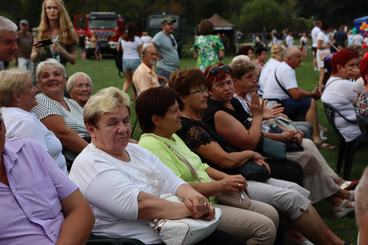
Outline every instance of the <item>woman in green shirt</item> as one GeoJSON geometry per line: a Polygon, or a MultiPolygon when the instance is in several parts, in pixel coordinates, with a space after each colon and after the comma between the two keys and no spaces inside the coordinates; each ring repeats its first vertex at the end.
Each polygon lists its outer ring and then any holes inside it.
{"type": "Polygon", "coordinates": [[[276,231],[278,224],[278,215],[275,209],[266,204],[248,199],[244,192],[247,184],[244,178],[240,175],[229,175],[219,171],[203,163],[198,155],[191,151],[179,137],[174,133],[181,127],[180,112],[178,103],[180,99],[172,88],[162,87],[164,88],[151,88],[141,93],[137,100],[136,106],[136,110],[139,122],[144,133],[141,137],[139,144],[153,153],[177,175],[185,181],[190,183],[192,187],[205,196],[217,207],[221,209],[223,215],[218,229],[234,235],[244,240],[245,244],[273,244],[276,235],[276,231]],[[215,197],[219,197],[218,201],[215,197]],[[234,197],[237,198],[234,202],[234,197]]]}

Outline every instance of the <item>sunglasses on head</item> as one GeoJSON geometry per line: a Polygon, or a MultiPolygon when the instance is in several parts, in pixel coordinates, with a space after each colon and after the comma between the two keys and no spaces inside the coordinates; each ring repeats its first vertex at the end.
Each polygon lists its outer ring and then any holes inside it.
{"type": "Polygon", "coordinates": [[[211,75],[216,76],[219,72],[223,72],[227,74],[231,74],[231,68],[227,65],[223,65],[219,66],[215,66],[211,68],[208,72],[206,77],[204,78],[207,79],[209,75],[211,75]]]}

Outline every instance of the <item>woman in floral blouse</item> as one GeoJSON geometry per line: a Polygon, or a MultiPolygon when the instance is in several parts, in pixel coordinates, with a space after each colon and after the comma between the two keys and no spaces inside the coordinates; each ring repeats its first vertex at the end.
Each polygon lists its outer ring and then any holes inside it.
{"type": "Polygon", "coordinates": [[[219,62],[224,56],[224,46],[219,36],[212,34],[214,26],[208,19],[203,19],[200,23],[198,27],[198,31],[199,35],[195,37],[194,44],[192,48],[194,57],[197,61],[197,66],[200,70],[204,71],[207,66],[213,65],[219,62]]]}

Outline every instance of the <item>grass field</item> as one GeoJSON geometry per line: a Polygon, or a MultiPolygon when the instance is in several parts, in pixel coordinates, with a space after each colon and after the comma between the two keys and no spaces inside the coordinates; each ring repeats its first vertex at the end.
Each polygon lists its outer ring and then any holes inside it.
{"type": "MultiPolygon", "coordinates": [[[[69,75],[77,71],[81,71],[85,72],[91,76],[94,82],[95,91],[104,87],[113,86],[120,88],[122,87],[122,80],[119,76],[113,60],[111,59],[106,59],[102,61],[88,60],[78,60],[77,65],[68,65],[67,71],[69,75]]],[[[357,231],[354,216],[352,215],[348,217],[339,219],[335,218],[327,201],[322,202],[317,204],[316,207],[323,218],[332,230],[343,239],[356,244],[356,239],[357,231]]],[[[300,86],[306,89],[311,90],[316,86],[318,78],[318,73],[313,71],[311,59],[307,58],[297,70],[298,81],[300,86]]],[[[356,155],[353,167],[352,176],[353,179],[359,178],[364,168],[367,164],[367,154],[366,149],[361,149],[356,155]]],[[[322,150],[322,153],[325,157],[330,165],[334,168],[337,157],[337,149],[333,150],[322,150]]],[[[194,60],[190,59],[181,59],[181,68],[193,67],[195,64],[194,60]]],[[[328,135],[328,142],[334,144],[338,143],[336,136],[330,127],[328,135]]],[[[319,104],[319,117],[322,124],[328,126],[323,112],[321,104],[319,104]]],[[[223,63],[228,63],[230,59],[226,58],[223,63]]],[[[138,128],[133,136],[133,137],[137,137],[138,128]]],[[[134,111],[133,109],[132,122],[135,118],[134,111]]]]}

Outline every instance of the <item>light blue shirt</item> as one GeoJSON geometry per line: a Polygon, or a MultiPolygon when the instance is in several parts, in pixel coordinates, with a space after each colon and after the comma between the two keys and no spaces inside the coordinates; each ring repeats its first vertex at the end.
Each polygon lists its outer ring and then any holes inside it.
{"type": "Polygon", "coordinates": [[[163,31],[160,31],[154,36],[152,41],[154,42],[162,58],[158,61],[157,66],[159,68],[166,71],[173,72],[179,69],[179,64],[180,64],[179,60],[178,51],[177,52],[178,45],[174,37],[171,33],[170,36],[166,35],[163,31]]]}

